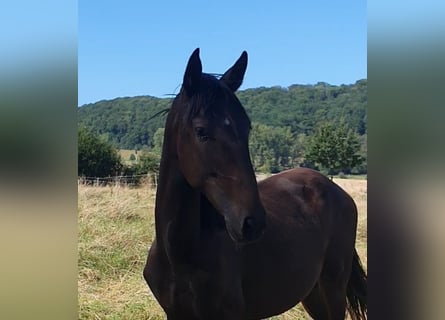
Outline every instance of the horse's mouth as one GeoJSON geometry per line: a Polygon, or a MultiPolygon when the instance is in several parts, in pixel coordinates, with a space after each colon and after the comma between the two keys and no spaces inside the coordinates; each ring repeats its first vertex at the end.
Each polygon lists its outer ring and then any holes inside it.
{"type": "Polygon", "coordinates": [[[241,245],[253,243],[259,240],[263,236],[265,229],[264,227],[256,228],[254,230],[250,231],[247,232],[242,230],[239,232],[230,227],[226,220],[226,228],[227,232],[232,240],[237,244],[241,244],[241,245]]]}

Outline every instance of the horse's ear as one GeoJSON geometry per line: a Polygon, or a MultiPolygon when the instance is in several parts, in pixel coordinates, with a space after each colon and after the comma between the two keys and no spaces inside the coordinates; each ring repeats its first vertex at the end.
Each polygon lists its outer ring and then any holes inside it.
{"type": "Polygon", "coordinates": [[[196,48],[190,57],[188,62],[184,76],[183,83],[183,88],[188,96],[190,97],[194,95],[198,89],[201,77],[202,71],[202,66],[201,61],[199,55],[199,48],[196,48]]]}
{"type": "Polygon", "coordinates": [[[232,91],[235,91],[241,86],[247,66],[248,58],[247,52],[243,51],[240,57],[231,68],[226,71],[220,80],[224,82],[232,91]]]}

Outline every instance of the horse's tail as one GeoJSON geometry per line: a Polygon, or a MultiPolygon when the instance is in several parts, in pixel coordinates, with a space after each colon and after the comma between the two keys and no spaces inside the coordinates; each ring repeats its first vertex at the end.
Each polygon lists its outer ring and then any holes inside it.
{"type": "Polygon", "coordinates": [[[362,266],[361,262],[356,250],[354,249],[353,259],[351,272],[347,287],[347,309],[350,315],[352,320],[367,320],[367,275],[364,270],[362,266]]]}

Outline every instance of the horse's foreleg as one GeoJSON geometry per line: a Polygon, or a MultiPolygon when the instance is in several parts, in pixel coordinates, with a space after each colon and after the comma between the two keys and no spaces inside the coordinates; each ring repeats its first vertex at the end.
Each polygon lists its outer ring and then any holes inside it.
{"type": "Polygon", "coordinates": [[[241,289],[239,294],[235,294],[236,289],[232,288],[232,293],[225,295],[221,295],[225,291],[220,288],[211,288],[207,287],[207,289],[200,291],[204,294],[199,295],[197,300],[199,301],[196,305],[196,309],[199,314],[200,319],[229,320],[245,320],[246,318],[245,304],[241,294],[241,289]]]}
{"type": "Polygon", "coordinates": [[[321,291],[319,283],[317,283],[314,287],[311,292],[302,302],[303,306],[306,311],[311,317],[312,319],[319,320],[328,319],[328,310],[324,300],[323,295],[321,291]]]}

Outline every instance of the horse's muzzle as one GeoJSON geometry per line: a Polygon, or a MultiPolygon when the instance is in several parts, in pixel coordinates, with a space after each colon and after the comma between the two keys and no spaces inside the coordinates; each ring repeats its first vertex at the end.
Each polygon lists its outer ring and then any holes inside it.
{"type": "Polygon", "coordinates": [[[226,224],[227,230],[231,238],[237,243],[246,243],[253,242],[259,239],[263,234],[266,226],[265,219],[265,213],[259,214],[246,216],[237,223],[232,223],[226,219],[226,224]]]}

